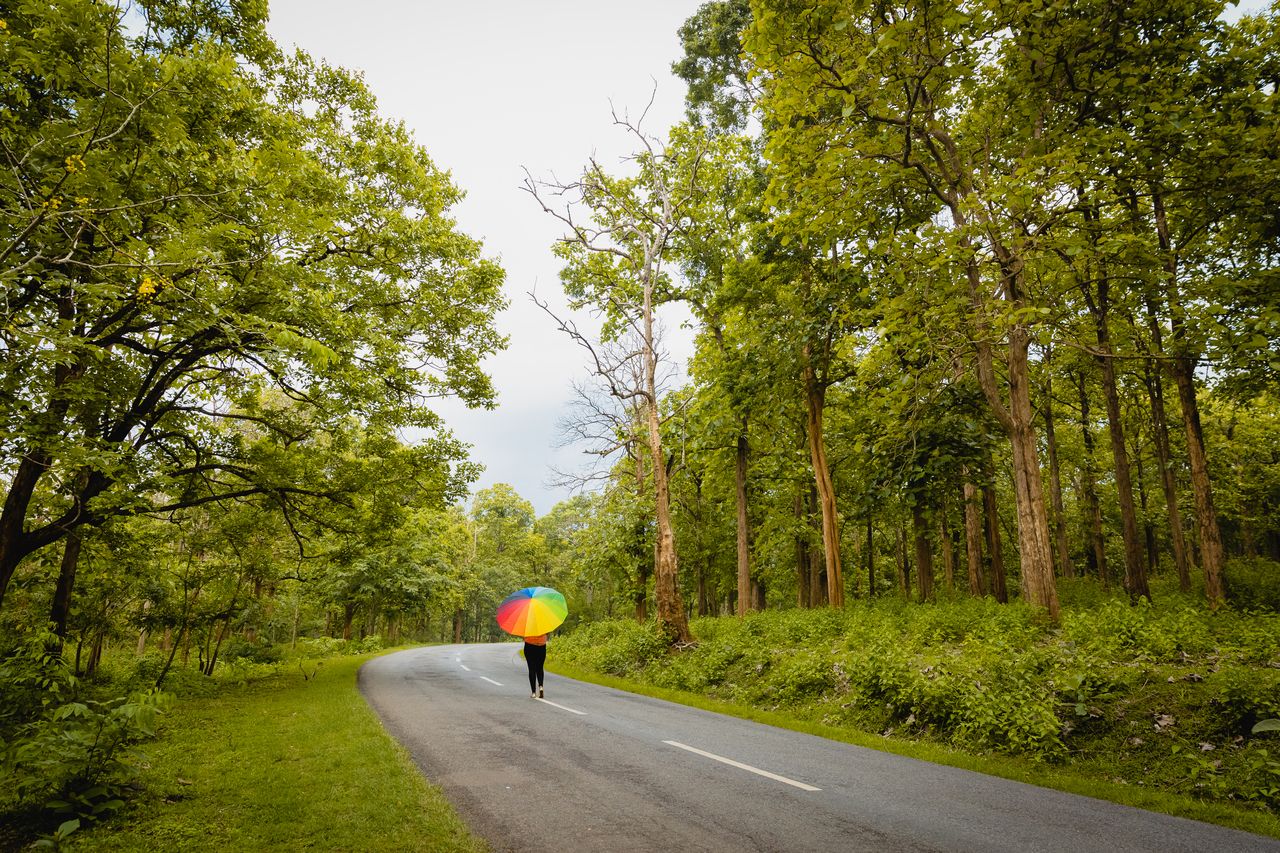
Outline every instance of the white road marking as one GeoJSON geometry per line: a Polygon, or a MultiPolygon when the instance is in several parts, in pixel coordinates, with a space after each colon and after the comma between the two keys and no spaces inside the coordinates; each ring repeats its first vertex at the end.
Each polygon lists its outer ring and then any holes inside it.
{"type": "Polygon", "coordinates": [[[468,667],[464,664],[459,663],[459,666],[464,670],[469,672],[471,671],[469,667],[468,667]]]}
{"type": "Polygon", "coordinates": [[[481,679],[486,681],[497,686],[504,686],[499,682],[484,676],[480,676],[481,679]]]}
{"type": "Polygon", "coordinates": [[[671,740],[664,741],[664,743],[743,770],[808,791],[816,792],[822,789],[792,779],[769,772],[755,767],[671,740]]]}
{"type": "Polygon", "coordinates": [[[577,715],[586,715],[587,712],[576,710],[545,699],[545,698],[537,700],[543,703],[577,715]]]}

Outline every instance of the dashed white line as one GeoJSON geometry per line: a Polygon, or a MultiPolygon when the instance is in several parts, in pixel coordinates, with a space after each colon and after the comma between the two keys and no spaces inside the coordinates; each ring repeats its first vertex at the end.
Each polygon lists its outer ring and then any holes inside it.
{"type": "Polygon", "coordinates": [[[548,700],[544,699],[537,700],[543,703],[577,715],[585,715],[588,713],[582,711],[570,708],[548,700]]]}
{"type": "Polygon", "coordinates": [[[472,670],[464,664],[459,663],[459,666],[464,670],[469,672],[472,670]]]}
{"type": "Polygon", "coordinates": [[[808,791],[814,792],[822,790],[810,785],[721,756],[671,740],[665,740],[664,743],[743,770],[808,791]]]}
{"type": "Polygon", "coordinates": [[[480,676],[481,679],[486,681],[497,686],[504,686],[499,682],[484,676],[480,676]]]}

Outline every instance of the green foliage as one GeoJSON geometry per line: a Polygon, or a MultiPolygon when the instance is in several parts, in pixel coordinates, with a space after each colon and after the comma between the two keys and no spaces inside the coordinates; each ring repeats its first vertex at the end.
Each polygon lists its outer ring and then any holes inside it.
{"type": "MultiPolygon", "coordinates": [[[[137,758],[132,746],[155,735],[156,718],[169,704],[169,696],[152,690],[102,700],[81,695],[81,685],[54,651],[52,635],[35,634],[5,657],[0,667],[0,685],[6,698],[4,723],[0,736],[0,813],[41,813],[46,821],[53,816],[98,820],[122,808],[136,778],[137,758]]],[[[53,836],[55,843],[75,830],[68,821],[53,836]]]]}
{"type": "Polygon", "coordinates": [[[1216,799],[1274,808],[1274,769],[1259,721],[1280,715],[1280,625],[1272,615],[1204,611],[1174,600],[1163,607],[1105,599],[1091,607],[1069,607],[1056,627],[1031,607],[976,598],[918,606],[896,597],[857,602],[846,610],[792,610],[693,620],[697,645],[669,654],[657,643],[653,625],[619,621],[582,626],[557,642],[557,659],[575,667],[628,677],[655,687],[689,691],[729,702],[892,738],[939,742],[970,751],[995,751],[1216,799]]]}
{"type": "Polygon", "coordinates": [[[3,781],[12,790],[14,808],[36,806],[55,814],[72,814],[84,819],[99,819],[122,808],[128,790],[136,778],[136,756],[128,747],[155,734],[156,717],[168,705],[168,695],[152,691],[106,701],[85,700],[66,703],[50,709],[42,719],[21,727],[5,748],[3,781]]]}
{"type": "Polygon", "coordinates": [[[1226,596],[1233,606],[1239,609],[1280,612],[1280,563],[1261,557],[1235,557],[1227,560],[1223,571],[1226,596]]]}

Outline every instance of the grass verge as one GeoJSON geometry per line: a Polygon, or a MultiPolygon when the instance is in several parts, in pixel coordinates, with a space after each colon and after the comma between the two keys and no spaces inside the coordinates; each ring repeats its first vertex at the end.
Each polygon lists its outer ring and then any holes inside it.
{"type": "Polygon", "coordinates": [[[892,739],[854,729],[826,725],[776,710],[767,710],[713,698],[699,693],[656,686],[635,680],[600,673],[561,662],[548,661],[546,670],[566,677],[834,740],[938,764],[945,765],[1175,816],[1208,822],[1257,834],[1280,838],[1280,817],[1227,804],[1207,802],[1179,794],[1115,783],[1015,756],[968,753],[927,742],[892,739]]]}
{"type": "Polygon", "coordinates": [[[478,853],[487,847],[471,835],[440,792],[424,780],[405,751],[385,731],[356,688],[356,671],[371,655],[328,659],[308,681],[300,673],[276,675],[247,685],[226,687],[215,696],[181,700],[163,721],[157,741],[146,744],[142,792],[119,819],[72,835],[70,849],[113,851],[294,850],[425,851],[445,853],[478,853]]]}

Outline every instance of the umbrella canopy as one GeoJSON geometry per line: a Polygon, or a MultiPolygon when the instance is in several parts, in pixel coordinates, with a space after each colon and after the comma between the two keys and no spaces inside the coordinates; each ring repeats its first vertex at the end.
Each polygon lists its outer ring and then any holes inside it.
{"type": "Polygon", "coordinates": [[[567,607],[563,594],[551,588],[536,586],[521,589],[508,596],[497,608],[496,617],[499,626],[508,633],[524,637],[545,634],[559,626],[567,617],[567,607]]]}

